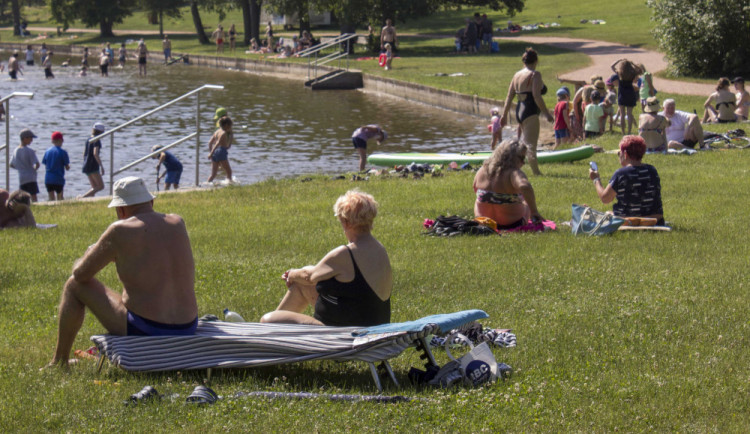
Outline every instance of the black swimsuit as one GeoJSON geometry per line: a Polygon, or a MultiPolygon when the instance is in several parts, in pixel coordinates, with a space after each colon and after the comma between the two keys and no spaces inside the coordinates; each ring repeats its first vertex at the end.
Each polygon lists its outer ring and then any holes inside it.
{"type": "Polygon", "coordinates": [[[384,301],[379,298],[364,278],[348,246],[347,247],[354,267],[355,277],[351,282],[340,282],[333,277],[317,283],[316,288],[319,295],[315,305],[314,318],[329,326],[369,326],[389,323],[391,311],[390,306],[390,297],[384,301]]]}
{"type": "MultiPolygon", "coordinates": [[[[525,95],[525,100],[520,99],[516,107],[516,117],[519,124],[529,117],[540,114],[541,110],[536,103],[533,97],[533,91],[529,91],[527,92],[517,92],[517,95],[525,95]]],[[[544,85],[541,91],[541,95],[545,95],[547,91],[546,85],[544,85]]],[[[533,80],[533,72],[530,77],[530,80],[533,80]]]]}

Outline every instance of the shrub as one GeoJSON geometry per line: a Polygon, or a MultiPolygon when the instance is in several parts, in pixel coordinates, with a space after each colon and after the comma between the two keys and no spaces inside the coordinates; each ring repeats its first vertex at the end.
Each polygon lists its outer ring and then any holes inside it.
{"type": "Polygon", "coordinates": [[[750,4],[745,0],[648,0],[648,4],[654,11],[652,19],[655,23],[653,34],[669,60],[671,72],[677,75],[684,75],[706,77],[737,75],[750,72],[750,4]]]}

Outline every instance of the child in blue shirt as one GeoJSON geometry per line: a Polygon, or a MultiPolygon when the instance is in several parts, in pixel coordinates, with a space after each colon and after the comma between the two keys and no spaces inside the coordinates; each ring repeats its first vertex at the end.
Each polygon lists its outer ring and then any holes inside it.
{"type": "Polygon", "coordinates": [[[64,199],[63,191],[65,183],[65,171],[70,169],[70,165],[68,153],[62,148],[63,140],[62,132],[56,131],[52,133],[51,140],[53,144],[44,154],[42,162],[46,167],[45,184],[49,197],[50,201],[60,200],[64,199]]]}

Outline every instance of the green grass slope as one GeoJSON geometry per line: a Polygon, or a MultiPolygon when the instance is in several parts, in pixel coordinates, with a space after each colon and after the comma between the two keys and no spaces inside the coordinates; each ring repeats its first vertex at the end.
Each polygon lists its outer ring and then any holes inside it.
{"type": "MultiPolygon", "coordinates": [[[[666,219],[675,227],[672,233],[620,233],[602,238],[574,237],[565,228],[553,233],[483,237],[434,238],[422,235],[422,219],[450,214],[469,215],[473,212],[472,172],[447,173],[445,177],[420,179],[372,178],[367,182],[335,181],[321,175],[308,182],[272,180],[244,187],[180,194],[164,194],[155,201],[157,210],[181,214],[187,223],[196,259],[196,285],[200,314],[219,313],[227,306],[253,321],[276,306],[285,291],[280,275],[286,269],[316,262],[332,247],[346,242],[330,209],[337,196],[354,186],[373,194],[381,205],[374,232],[388,249],[394,270],[393,321],[404,321],[434,313],[479,308],[489,312],[488,326],[513,328],[518,336],[518,348],[493,350],[498,359],[516,368],[512,380],[477,389],[437,390],[412,387],[405,378],[408,369],[421,363],[411,350],[392,361],[403,389],[387,388],[386,393],[422,397],[425,401],[392,405],[314,401],[225,400],[205,409],[184,405],[183,399],[206,373],[130,374],[108,366],[99,374],[87,360],[68,373],[37,371],[50,359],[55,343],[57,302],[73,262],[116,216],[103,202],[34,207],[38,222],[60,224],[55,230],[0,230],[3,255],[0,264],[0,388],[7,392],[0,404],[1,431],[128,431],[146,429],[163,432],[212,430],[280,432],[403,431],[743,431],[750,421],[747,398],[750,360],[748,345],[747,261],[750,239],[743,217],[750,212],[747,182],[750,152],[718,151],[691,156],[646,156],[660,170],[666,219]],[[149,383],[163,394],[182,396],[138,408],[125,408],[121,401],[149,383]]],[[[211,386],[227,398],[239,391],[263,390],[374,394],[367,366],[349,363],[313,362],[272,368],[215,372],[211,386]]],[[[542,215],[559,222],[570,218],[570,203],[587,203],[604,211],[587,176],[587,161],[542,166],[545,176],[531,178],[542,215]]],[[[88,337],[104,330],[89,314],[73,348],[88,348],[88,337]]],[[[594,156],[605,179],[618,167],[614,154],[594,156]]],[[[112,265],[100,275],[107,286],[120,287],[112,265]]],[[[600,143],[610,149],[616,147],[617,137],[607,134],[600,143]]],[[[440,364],[448,362],[443,350],[434,351],[440,364]]]]}

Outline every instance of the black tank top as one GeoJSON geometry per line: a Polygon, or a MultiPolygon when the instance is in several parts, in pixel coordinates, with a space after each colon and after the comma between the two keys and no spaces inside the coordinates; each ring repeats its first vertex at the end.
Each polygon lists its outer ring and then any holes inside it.
{"type": "Polygon", "coordinates": [[[315,307],[314,317],[326,325],[333,326],[370,326],[390,323],[390,296],[386,301],[381,300],[366,281],[358,267],[351,251],[347,246],[354,267],[355,277],[351,282],[340,282],[333,277],[317,283],[316,288],[319,295],[315,307]]]}

